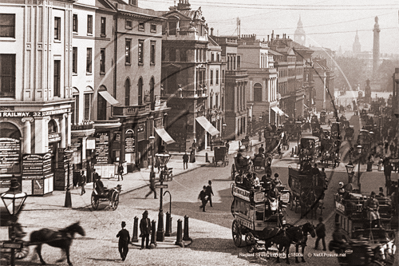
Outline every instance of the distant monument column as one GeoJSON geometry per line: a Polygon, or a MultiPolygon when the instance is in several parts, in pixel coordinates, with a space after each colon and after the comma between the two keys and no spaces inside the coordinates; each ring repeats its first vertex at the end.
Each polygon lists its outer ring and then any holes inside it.
{"type": "Polygon", "coordinates": [[[375,23],[373,31],[374,32],[373,47],[373,79],[377,78],[376,77],[377,71],[379,64],[380,49],[379,46],[379,34],[380,30],[378,22],[378,18],[376,15],[375,19],[375,23]]]}

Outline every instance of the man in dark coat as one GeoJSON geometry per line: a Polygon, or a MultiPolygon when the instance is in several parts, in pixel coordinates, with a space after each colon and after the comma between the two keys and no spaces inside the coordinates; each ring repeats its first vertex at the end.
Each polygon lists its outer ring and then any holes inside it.
{"type": "Polygon", "coordinates": [[[326,251],[326,246],[325,242],[326,230],[325,225],[323,222],[323,218],[321,217],[319,217],[319,223],[316,227],[316,232],[317,238],[315,244],[315,248],[317,251],[318,247],[319,241],[322,240],[323,250],[324,251],[326,251]]]}
{"type": "Polygon", "coordinates": [[[386,183],[386,187],[390,187],[391,185],[391,173],[393,169],[392,165],[388,162],[384,165],[384,172],[386,183]]]}
{"type": "Polygon", "coordinates": [[[185,154],[183,156],[183,169],[188,169],[188,165],[189,157],[186,151],[185,154]]]}
{"type": "Polygon", "coordinates": [[[122,230],[119,231],[116,237],[119,237],[119,241],[118,246],[119,252],[123,262],[124,261],[125,261],[128,251],[128,245],[130,241],[130,237],[129,232],[125,229],[126,223],[123,221],[122,220],[121,227],[122,225],[122,230]]]}
{"type": "Polygon", "coordinates": [[[210,203],[210,207],[214,207],[212,205],[212,196],[214,195],[213,193],[212,186],[212,182],[210,179],[208,182],[208,186],[206,188],[206,193],[208,197],[208,199],[210,203]]]}
{"type": "Polygon", "coordinates": [[[120,181],[120,178],[123,182],[123,173],[124,169],[122,163],[119,163],[118,170],[118,181],[120,181]]]}
{"type": "Polygon", "coordinates": [[[150,186],[150,191],[146,194],[145,198],[146,198],[152,193],[154,193],[154,199],[157,199],[157,195],[155,187],[155,173],[154,175],[150,174],[150,183],[149,188],[150,186]]]}
{"type": "Polygon", "coordinates": [[[198,199],[200,199],[202,203],[203,204],[199,207],[203,209],[203,212],[205,212],[205,207],[207,203],[208,199],[207,198],[206,188],[208,187],[204,186],[203,185],[203,189],[200,193],[198,197],[198,199]]]}
{"type": "Polygon", "coordinates": [[[140,235],[142,239],[141,248],[142,249],[144,249],[144,242],[146,243],[146,247],[148,250],[149,246],[149,236],[151,232],[151,222],[149,218],[148,217],[148,212],[147,210],[142,214],[142,218],[140,222],[140,235]]]}
{"type": "Polygon", "coordinates": [[[81,170],[80,173],[80,177],[79,184],[81,187],[81,196],[86,193],[85,189],[85,185],[87,181],[86,176],[87,175],[85,175],[83,170],[81,170]]]}
{"type": "Polygon", "coordinates": [[[264,152],[263,144],[261,144],[261,146],[258,151],[258,152],[261,156],[264,152]]]}

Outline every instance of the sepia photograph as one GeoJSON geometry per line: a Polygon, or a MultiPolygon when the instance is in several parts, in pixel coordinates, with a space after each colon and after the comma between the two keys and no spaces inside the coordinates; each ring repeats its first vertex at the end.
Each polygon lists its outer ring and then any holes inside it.
{"type": "Polygon", "coordinates": [[[0,265],[77,265],[82,266],[101,265],[200,266],[229,265],[390,266],[399,266],[399,92],[399,2],[395,0],[284,0],[278,1],[260,0],[0,0],[0,265]]]}

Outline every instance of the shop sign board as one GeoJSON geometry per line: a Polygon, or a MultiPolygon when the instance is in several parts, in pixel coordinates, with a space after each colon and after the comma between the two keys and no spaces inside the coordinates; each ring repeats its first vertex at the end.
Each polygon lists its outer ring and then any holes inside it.
{"type": "Polygon", "coordinates": [[[16,112],[4,111],[0,111],[0,117],[41,117],[45,116],[61,114],[69,112],[68,111],[68,109],[60,109],[58,110],[43,111],[27,112],[16,112]]]}
{"type": "Polygon", "coordinates": [[[17,173],[21,170],[19,169],[20,163],[20,153],[21,151],[20,140],[11,138],[0,138],[0,173],[4,173],[2,174],[9,173],[17,173]]]}
{"type": "Polygon", "coordinates": [[[48,141],[49,143],[61,141],[61,138],[60,133],[49,133],[48,136],[48,141]]]}
{"type": "Polygon", "coordinates": [[[125,138],[125,152],[128,153],[134,153],[135,151],[135,139],[132,137],[129,137],[125,138]]]}
{"type": "Polygon", "coordinates": [[[139,142],[143,140],[145,140],[145,123],[142,123],[138,125],[137,128],[138,139],[137,141],[139,142]]]}
{"type": "Polygon", "coordinates": [[[107,164],[108,162],[108,155],[109,149],[108,145],[109,141],[109,137],[107,132],[103,133],[98,133],[96,137],[96,154],[97,164],[107,164]]]}
{"type": "Polygon", "coordinates": [[[27,154],[23,155],[22,160],[22,169],[23,175],[41,176],[43,179],[43,175],[52,173],[51,172],[51,154],[49,153],[46,153],[42,154],[27,154]]]}

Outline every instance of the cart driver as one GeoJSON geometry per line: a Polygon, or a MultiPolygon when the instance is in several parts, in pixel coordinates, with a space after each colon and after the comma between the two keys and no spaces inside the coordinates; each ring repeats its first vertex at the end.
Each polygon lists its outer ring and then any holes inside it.
{"type": "Polygon", "coordinates": [[[98,175],[98,178],[95,183],[96,185],[96,189],[98,193],[98,194],[103,195],[104,195],[107,189],[108,188],[104,187],[103,182],[101,180],[101,176],[98,175]]]}
{"type": "Polygon", "coordinates": [[[376,195],[374,191],[372,191],[370,196],[365,203],[365,208],[368,212],[367,214],[367,218],[369,219],[372,226],[375,227],[381,227],[380,222],[380,215],[378,211],[379,207],[379,202],[375,197],[376,195]]]}
{"type": "MultiPolygon", "coordinates": [[[[241,153],[238,153],[237,156],[237,163],[240,169],[240,171],[242,171],[242,169],[247,167],[248,165],[248,161],[243,157],[241,153]]],[[[241,174],[243,173],[239,173],[241,174]]]]}
{"type": "Polygon", "coordinates": [[[336,222],[338,223],[335,223],[335,229],[332,235],[333,238],[332,243],[337,249],[341,250],[345,250],[347,247],[350,241],[348,236],[340,227],[340,223],[336,222]]]}

